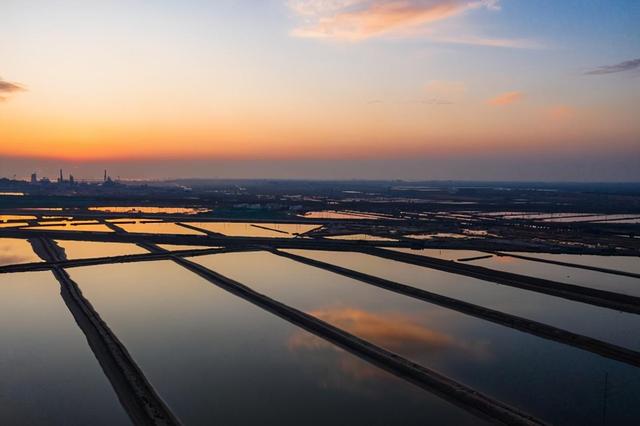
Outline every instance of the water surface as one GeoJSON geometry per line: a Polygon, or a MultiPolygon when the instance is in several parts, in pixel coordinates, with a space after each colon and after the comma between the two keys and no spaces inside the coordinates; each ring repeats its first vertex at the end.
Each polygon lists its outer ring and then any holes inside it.
{"type": "Polygon", "coordinates": [[[149,222],[143,223],[139,222],[134,224],[118,224],[117,226],[125,230],[126,232],[137,233],[166,234],[189,235],[204,235],[204,233],[183,227],[175,224],[176,223],[162,222],[149,222]]]}
{"type": "Polygon", "coordinates": [[[221,247],[211,246],[202,246],[182,245],[162,244],[158,244],[158,247],[169,251],[190,250],[198,250],[215,248],[219,248],[221,247]]]}
{"type": "Polygon", "coordinates": [[[380,215],[364,213],[350,212],[336,211],[328,210],[326,211],[312,211],[304,213],[302,216],[306,218],[315,219],[345,219],[349,220],[362,219],[380,219],[385,217],[380,215]]]}
{"type": "Polygon", "coordinates": [[[325,237],[329,239],[344,240],[357,240],[380,241],[397,241],[397,239],[389,238],[368,234],[348,234],[344,235],[340,235],[332,236],[325,237]]]}
{"type": "MultiPolygon", "coordinates": [[[[629,314],[538,293],[498,284],[474,278],[409,264],[360,253],[301,250],[285,250],[293,253],[416,287],[439,294],[548,324],[633,349],[640,350],[640,315],[629,314]]],[[[544,268],[546,264],[530,262],[539,267],[544,268]]]]}
{"type": "Polygon", "coordinates": [[[447,260],[458,260],[488,255],[486,253],[474,250],[464,250],[442,249],[422,249],[418,250],[407,248],[389,248],[389,250],[397,251],[415,255],[418,255],[437,258],[447,260]]]}
{"type": "Polygon", "coordinates": [[[67,259],[79,259],[99,257],[107,257],[124,255],[149,253],[148,251],[134,244],[124,243],[100,242],[83,241],[59,240],[55,242],[65,250],[67,259]]]}
{"type": "Polygon", "coordinates": [[[117,398],[87,342],[61,298],[59,285],[50,272],[31,272],[27,273],[0,275],[0,425],[121,425],[130,423],[117,398]]]}
{"type": "Polygon", "coordinates": [[[296,224],[270,223],[253,223],[219,222],[207,222],[203,223],[193,223],[193,225],[207,230],[228,236],[266,237],[281,238],[292,238],[299,234],[311,231],[321,227],[318,225],[296,224]]]}
{"type": "Polygon", "coordinates": [[[4,238],[0,238],[0,266],[7,265],[25,263],[38,262],[42,260],[33,251],[30,243],[25,239],[4,238]]]}
{"type": "Polygon", "coordinates": [[[379,369],[202,279],[170,261],[77,268],[70,271],[85,295],[125,345],[153,385],[184,424],[252,425],[256,424],[309,425],[341,424],[345,425],[434,424],[478,424],[477,419],[438,398],[379,369]]]}
{"type": "Polygon", "coordinates": [[[15,221],[20,221],[35,220],[37,216],[27,215],[0,215],[0,222],[15,221]]]}
{"type": "MultiPolygon", "coordinates": [[[[496,256],[489,258],[474,260],[467,263],[497,270],[536,277],[566,283],[636,296],[640,297],[640,278],[624,276],[572,267],[544,263],[516,258],[508,256],[496,256]]],[[[606,264],[606,260],[601,259],[597,261],[597,266],[606,264]]]]}
{"type": "Polygon", "coordinates": [[[619,384],[625,383],[627,392],[608,402],[610,424],[632,424],[640,415],[640,373],[638,369],[573,348],[480,320],[450,310],[380,289],[360,282],[267,253],[266,252],[221,254],[201,257],[195,261],[250,286],[257,291],[281,301],[450,377],[557,424],[600,424],[602,386],[605,376],[619,384]],[[549,392],[549,384],[553,383],[553,392],[549,392]]]}
{"type": "Polygon", "coordinates": [[[450,238],[457,239],[470,238],[470,236],[464,234],[454,233],[429,233],[425,234],[408,234],[404,237],[423,240],[427,240],[443,238],[450,238]]]}
{"type": "Polygon", "coordinates": [[[110,206],[106,207],[91,207],[87,210],[112,213],[133,213],[156,214],[176,214],[191,215],[208,212],[210,211],[210,209],[204,208],[195,208],[173,207],[162,207],[140,206],[110,206]]]}
{"type": "Polygon", "coordinates": [[[47,224],[49,225],[33,226],[28,228],[40,231],[56,230],[65,231],[75,231],[98,232],[114,232],[104,224],[81,224],[70,222],[64,222],[59,224],[53,225],[47,224]]]}
{"type": "Polygon", "coordinates": [[[636,256],[609,256],[589,255],[567,254],[535,253],[519,252],[513,252],[513,254],[549,260],[571,263],[582,265],[605,268],[610,269],[640,274],[640,257],[636,256]]]}

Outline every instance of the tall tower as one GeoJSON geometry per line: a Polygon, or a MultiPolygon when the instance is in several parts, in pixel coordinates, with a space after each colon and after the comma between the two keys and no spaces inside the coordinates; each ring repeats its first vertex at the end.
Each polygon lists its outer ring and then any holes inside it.
{"type": "Polygon", "coordinates": [[[63,182],[63,173],[62,169],[60,169],[59,174],[58,182],[61,183],[63,182]]]}
{"type": "Polygon", "coordinates": [[[105,168],[104,173],[103,181],[106,182],[107,180],[107,171],[105,168]]]}
{"type": "Polygon", "coordinates": [[[37,175],[35,172],[31,174],[31,178],[30,180],[31,184],[36,184],[37,182],[37,175]]]}

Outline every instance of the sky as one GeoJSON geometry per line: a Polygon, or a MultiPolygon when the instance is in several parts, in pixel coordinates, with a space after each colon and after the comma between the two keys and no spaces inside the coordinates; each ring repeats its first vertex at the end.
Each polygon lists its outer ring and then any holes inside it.
{"type": "Polygon", "coordinates": [[[161,0],[150,1],[122,0],[3,0],[0,15],[0,176],[54,175],[60,166],[81,178],[99,178],[104,167],[121,178],[230,177],[237,178],[563,180],[640,181],[640,29],[640,3],[636,0],[161,0]]]}

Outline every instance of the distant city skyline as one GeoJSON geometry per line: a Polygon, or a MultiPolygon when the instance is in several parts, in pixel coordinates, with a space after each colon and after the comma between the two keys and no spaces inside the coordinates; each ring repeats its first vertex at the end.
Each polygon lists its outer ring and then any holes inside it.
{"type": "Polygon", "coordinates": [[[54,179],[61,167],[80,179],[101,179],[104,168],[123,178],[311,178],[629,181],[640,179],[640,122],[637,118],[640,93],[640,3],[633,0],[604,1],[436,0],[347,0],[185,1],[133,2],[118,0],[108,2],[30,1],[9,0],[3,3],[0,56],[0,176],[28,179],[32,171],[54,179]]]}
{"type": "Polygon", "coordinates": [[[102,181],[105,166],[111,178],[127,180],[190,178],[277,179],[310,179],[329,180],[333,179],[406,180],[460,180],[529,181],[626,182],[640,182],[637,157],[633,156],[623,159],[615,155],[599,155],[576,158],[570,157],[552,158],[543,155],[515,158],[509,154],[493,155],[489,153],[483,156],[458,156],[446,158],[406,158],[324,160],[214,160],[210,159],[190,160],[173,159],[120,162],[65,162],[57,160],[11,159],[0,157],[0,177],[28,180],[32,172],[36,172],[39,178],[44,177],[55,180],[61,166],[66,176],[72,173],[77,180],[102,181]]]}

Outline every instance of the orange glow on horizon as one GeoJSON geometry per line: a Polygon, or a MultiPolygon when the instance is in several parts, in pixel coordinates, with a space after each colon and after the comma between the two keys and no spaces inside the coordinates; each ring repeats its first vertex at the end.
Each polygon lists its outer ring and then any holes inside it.
{"type": "Polygon", "coordinates": [[[629,126],[617,126],[613,120],[603,127],[600,112],[568,106],[543,108],[523,102],[518,109],[494,108],[478,100],[461,104],[438,106],[382,104],[364,105],[358,104],[330,111],[323,107],[294,112],[287,109],[262,116],[254,112],[228,114],[229,118],[209,119],[203,114],[164,120],[163,114],[139,119],[117,114],[107,117],[81,116],[73,120],[39,113],[34,116],[27,108],[5,105],[8,114],[0,117],[0,155],[7,157],[25,157],[84,162],[103,160],[187,159],[341,159],[376,158],[465,153],[483,153],[490,149],[505,152],[526,152],[542,149],[565,149],[595,145],[603,137],[619,140],[618,145],[632,145],[633,135],[628,132],[629,126]],[[579,119],[582,124],[580,128],[571,125],[579,119]]]}

